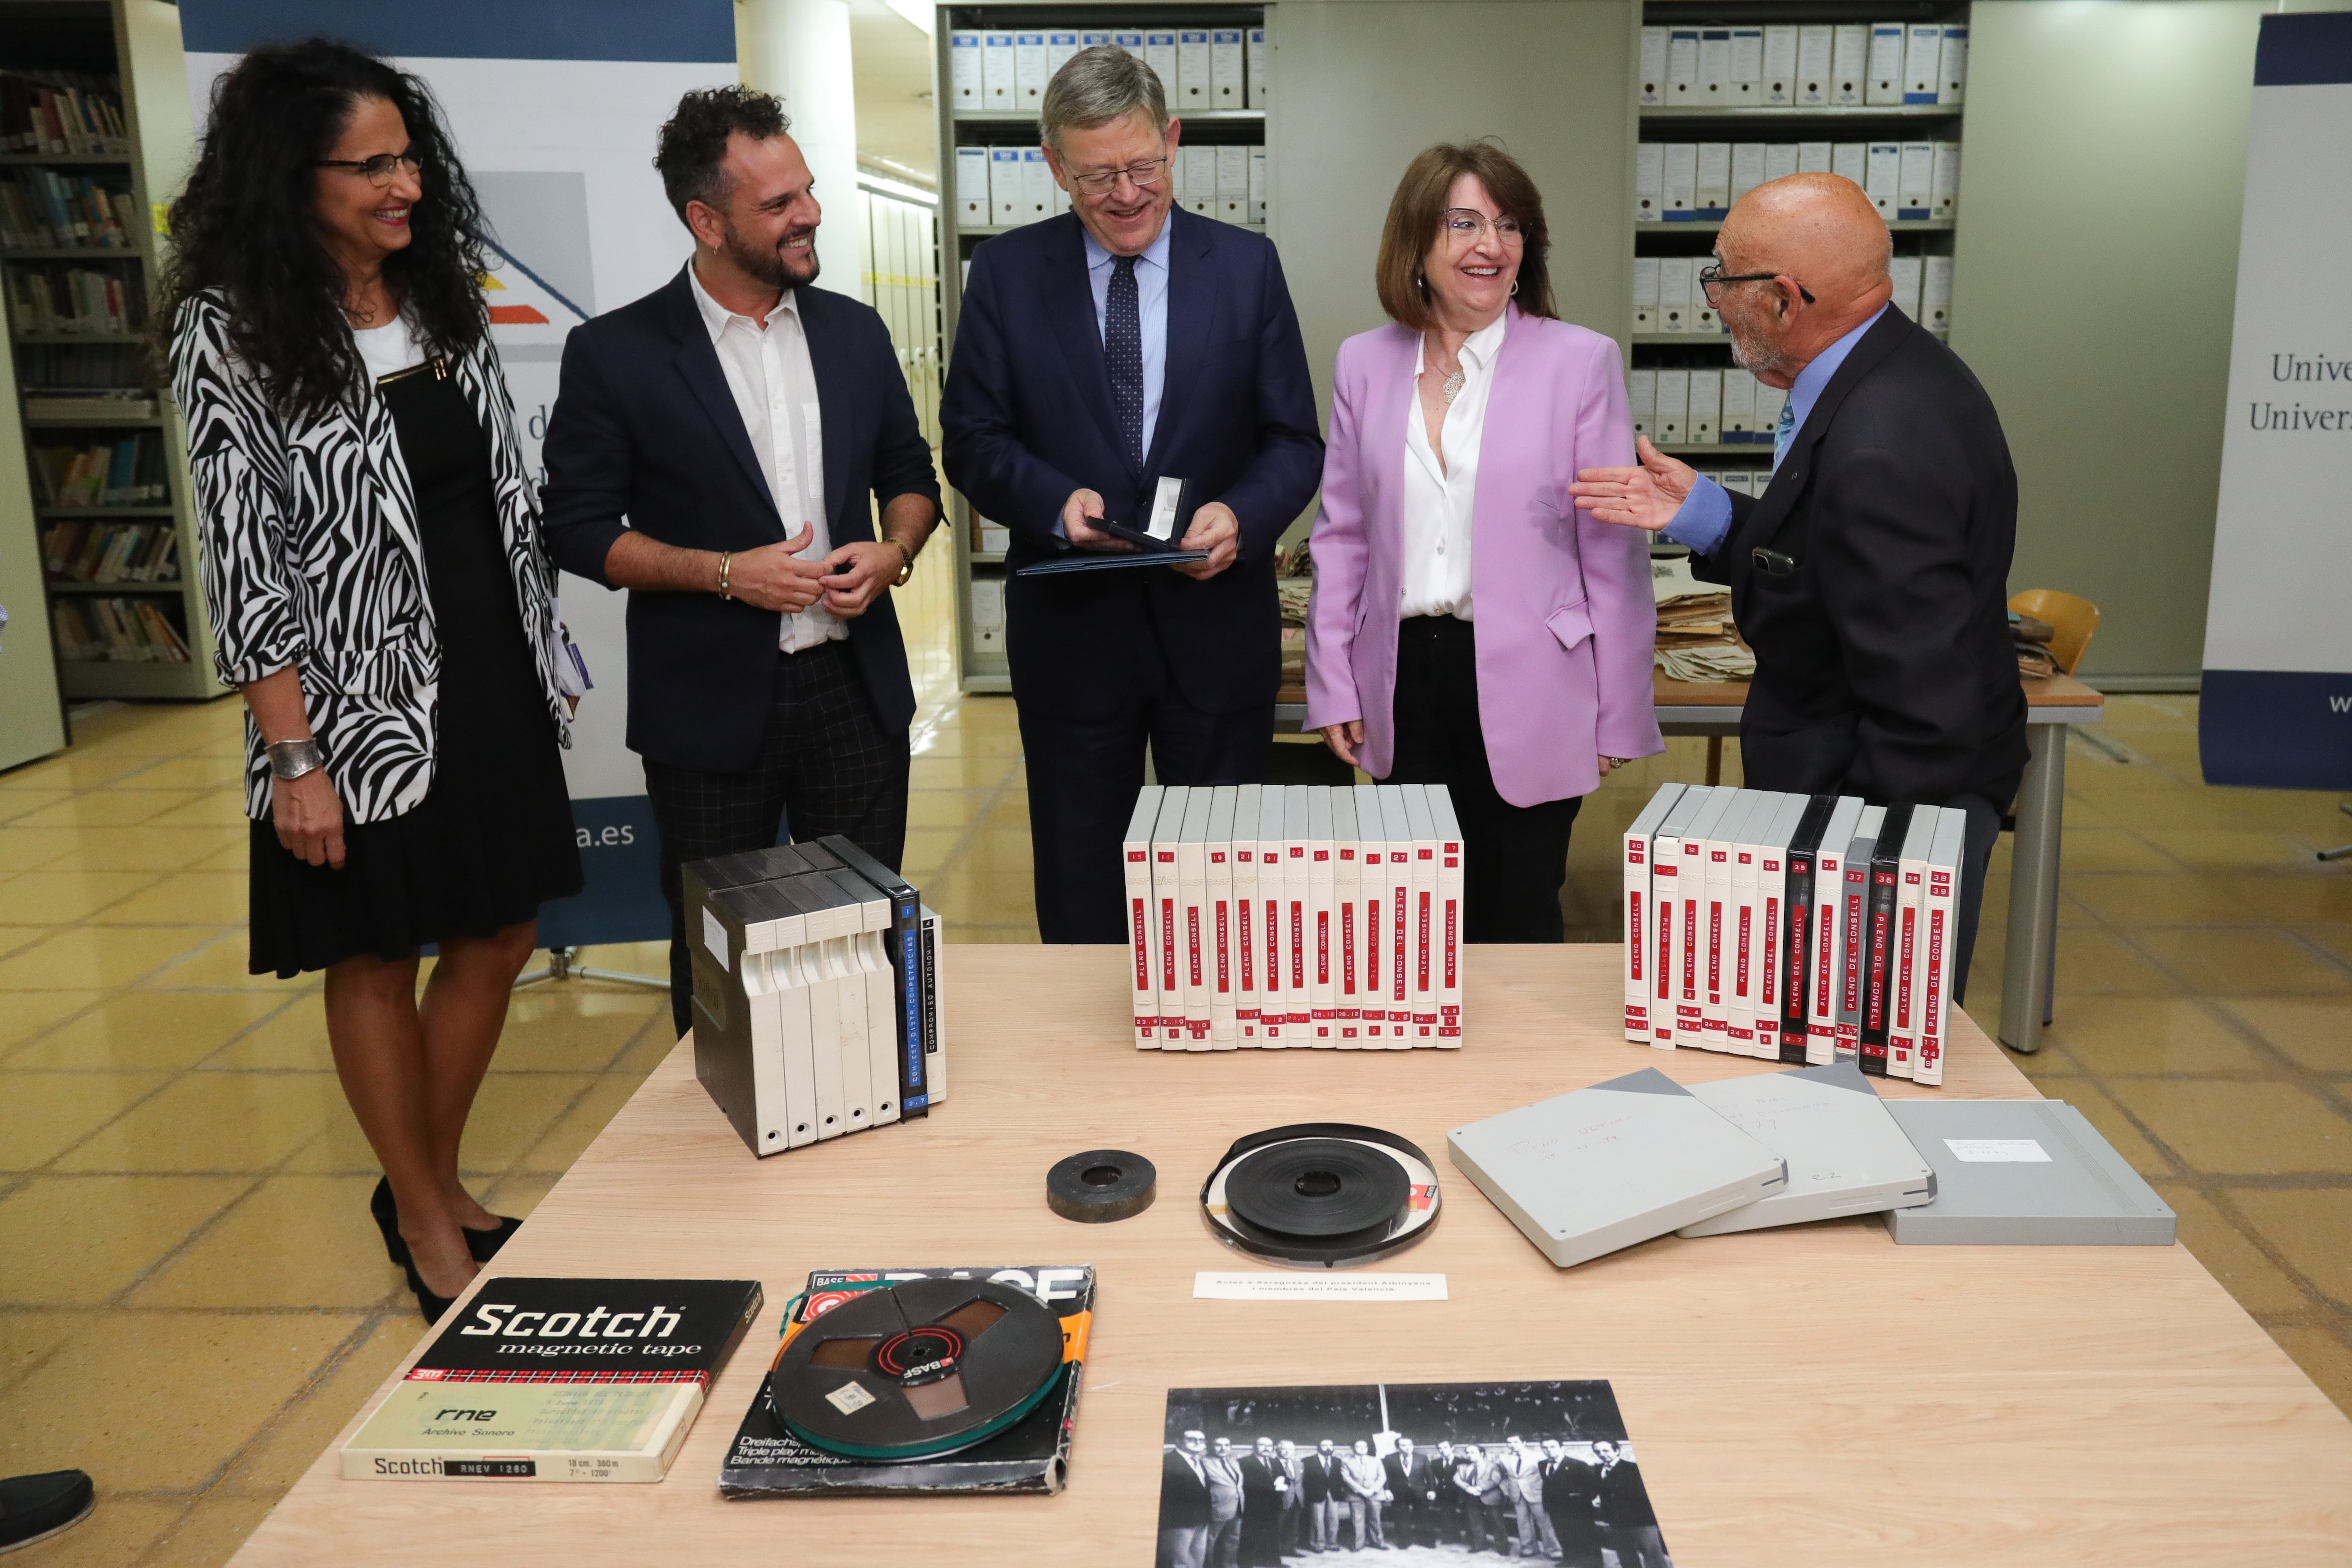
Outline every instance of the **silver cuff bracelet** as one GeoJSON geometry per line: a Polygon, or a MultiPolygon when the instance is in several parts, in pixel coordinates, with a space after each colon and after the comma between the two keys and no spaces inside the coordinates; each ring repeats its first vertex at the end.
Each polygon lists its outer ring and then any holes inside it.
{"type": "Polygon", "coordinates": [[[270,743],[267,749],[272,777],[281,781],[291,781],[323,766],[323,757],[315,737],[270,743]]]}

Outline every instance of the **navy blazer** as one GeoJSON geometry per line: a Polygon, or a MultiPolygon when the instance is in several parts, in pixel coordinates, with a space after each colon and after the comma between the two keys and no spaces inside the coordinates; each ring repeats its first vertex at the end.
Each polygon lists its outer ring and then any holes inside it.
{"type": "Polygon", "coordinates": [[[1278,680],[1279,614],[1271,563],[1278,536],[1308,505],[1319,482],[1324,450],[1300,330],[1273,244],[1243,228],[1172,209],[1164,388],[1150,451],[1139,471],[1118,441],[1101,336],[1087,278],[1082,225],[1067,213],[986,241],[973,254],[940,412],[945,472],[980,513],[1013,531],[1007,574],[1069,549],[1054,531],[1069,495],[1082,487],[1099,492],[1113,521],[1141,521],[1158,475],[1190,479],[1193,502],[1223,501],[1240,522],[1237,563],[1206,583],[1161,568],[1009,580],[1008,651],[1016,690],[1067,715],[1101,715],[1120,706],[1140,638],[1158,633],[1168,668],[1192,706],[1229,713],[1272,701],[1278,680]]]}
{"type": "MultiPolygon", "coordinates": [[[[677,547],[741,552],[790,537],[768,489],[684,268],[659,290],[575,328],[568,336],[544,446],[543,528],[561,568],[604,584],[606,554],[626,526],[677,547]]],[[[751,766],[771,710],[781,615],[711,594],[633,591],[627,605],[629,697],[626,744],[649,761],[704,772],[740,772],[751,766]]],[[[872,308],[838,293],[805,287],[795,291],[819,396],[826,518],[833,545],[876,539],[872,506],[910,493],[940,500],[933,464],[885,324],[872,308]]],[[[904,731],[916,708],[900,632],[887,591],[848,624],[850,645],[885,729],[904,731]]]]}
{"type": "Polygon", "coordinates": [[[1747,783],[1762,790],[1857,795],[1874,803],[1941,803],[1966,792],[2006,806],[2017,790],[2027,756],[2026,710],[2007,621],[2006,598],[2019,486],[1995,408],[1973,374],[1941,342],[1891,305],[1832,375],[1761,497],[1732,496],[1733,525],[1714,556],[1694,556],[1694,574],[1731,587],[1737,624],[1759,660],[1740,725],[1747,783]],[[1754,567],[1755,549],[1769,547],[1795,559],[1793,570],[1779,575],[1754,567]]]}

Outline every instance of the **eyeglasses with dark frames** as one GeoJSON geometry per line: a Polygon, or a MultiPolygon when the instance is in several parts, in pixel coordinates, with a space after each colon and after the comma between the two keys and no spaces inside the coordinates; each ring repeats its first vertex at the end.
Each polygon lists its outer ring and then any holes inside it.
{"type": "MultiPolygon", "coordinates": [[[[1718,306],[1719,300],[1717,291],[1720,287],[1743,283],[1776,280],[1781,274],[1767,272],[1741,275],[1723,275],[1718,262],[1701,268],[1696,276],[1710,307],[1718,306]]],[[[1817,302],[1814,296],[1800,282],[1796,287],[1803,302],[1809,305],[1817,302]]]]}
{"type": "Polygon", "coordinates": [[[380,153],[365,160],[315,160],[316,166],[342,169],[361,174],[378,188],[388,186],[395,176],[395,170],[404,166],[412,174],[421,173],[422,158],[411,149],[396,153],[380,153]]]}

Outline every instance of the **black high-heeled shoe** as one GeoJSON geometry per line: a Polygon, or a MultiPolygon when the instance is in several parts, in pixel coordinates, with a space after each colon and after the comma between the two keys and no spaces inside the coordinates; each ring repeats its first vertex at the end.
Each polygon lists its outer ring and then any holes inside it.
{"type": "Polygon", "coordinates": [[[415,1295],[421,1313],[428,1326],[436,1324],[453,1304],[455,1299],[433,1294],[415,1268],[412,1259],[404,1264],[407,1283],[415,1295]]]}
{"type": "Polygon", "coordinates": [[[396,1267],[408,1268],[411,1260],[408,1247],[399,1230],[396,1206],[387,1175],[381,1178],[371,1194],[370,1211],[383,1237],[390,1261],[396,1267]]]}
{"type": "MultiPolygon", "coordinates": [[[[396,1205],[387,1176],[381,1178],[371,1196],[370,1210],[383,1239],[389,1259],[395,1267],[407,1268],[411,1258],[405,1242],[399,1230],[396,1205]]],[[[501,1221],[496,1229],[485,1231],[462,1226],[469,1255],[478,1262],[488,1262],[523,1223],[519,1217],[497,1216],[501,1221]]]]}

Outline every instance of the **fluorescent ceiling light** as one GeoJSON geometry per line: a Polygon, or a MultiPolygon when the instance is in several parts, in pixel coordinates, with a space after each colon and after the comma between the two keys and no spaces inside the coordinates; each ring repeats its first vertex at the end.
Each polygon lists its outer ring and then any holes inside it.
{"type": "Polygon", "coordinates": [[[889,9],[928,36],[933,35],[935,26],[933,7],[923,0],[884,0],[889,9]]]}

